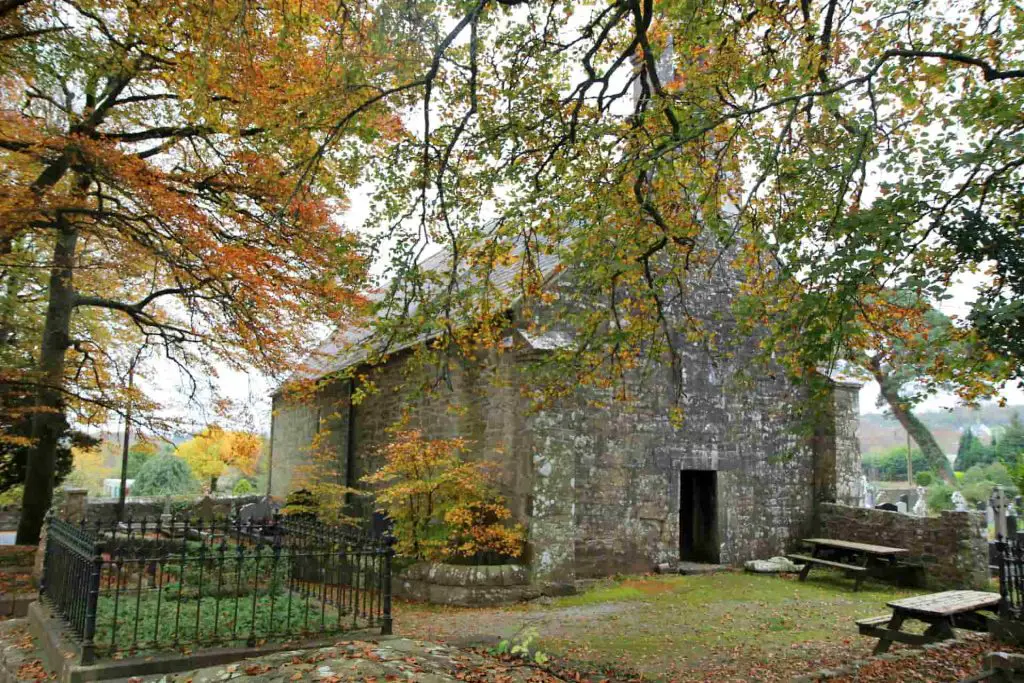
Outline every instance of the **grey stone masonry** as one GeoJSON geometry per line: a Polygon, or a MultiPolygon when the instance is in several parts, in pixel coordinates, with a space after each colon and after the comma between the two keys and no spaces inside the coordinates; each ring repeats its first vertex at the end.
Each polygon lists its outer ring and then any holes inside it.
{"type": "MultiPolygon", "coordinates": [[[[725,261],[687,280],[685,288],[666,297],[676,356],[653,350],[648,371],[629,376],[615,388],[580,386],[536,409],[521,389],[537,385],[538,362],[550,357],[551,347],[529,341],[530,320],[513,320],[507,348],[450,358],[443,376],[411,349],[397,352],[377,367],[356,366],[351,374],[359,380],[321,378],[319,394],[300,403],[279,392],[274,398],[271,495],[281,498],[302,484],[301,473],[315,441],[326,444],[340,481],[353,487],[379,466],[379,450],[399,421],[430,439],[461,437],[469,443],[466,458],[496,462],[499,486],[514,520],[527,528],[527,546],[521,559],[529,568],[532,583],[543,586],[571,585],[574,580],[643,571],[682,560],[737,565],[747,560],[780,555],[814,529],[818,503],[853,502],[860,498],[860,458],[856,438],[857,386],[816,378],[810,384],[793,378],[761,352],[756,334],[740,328],[730,311],[738,282],[725,261]],[[710,341],[695,341],[684,333],[698,318],[710,341]],[[355,389],[366,396],[353,406],[349,398],[355,389]]],[[[550,339],[573,344],[570,331],[557,329],[567,308],[595,306],[571,269],[549,284],[554,303],[533,308],[534,319],[550,325],[550,339]]]]}
{"type": "Polygon", "coordinates": [[[528,567],[517,565],[468,566],[440,563],[418,563],[397,575],[393,581],[393,589],[396,596],[439,604],[467,606],[494,605],[515,602],[538,597],[541,592],[530,581],[528,567]]]}
{"type": "Polygon", "coordinates": [[[820,511],[820,536],[887,546],[907,548],[909,552],[908,560],[918,562],[924,567],[925,579],[929,587],[940,589],[989,589],[987,531],[984,514],[971,511],[944,511],[937,517],[918,517],[902,513],[832,504],[821,504],[820,511]]]}

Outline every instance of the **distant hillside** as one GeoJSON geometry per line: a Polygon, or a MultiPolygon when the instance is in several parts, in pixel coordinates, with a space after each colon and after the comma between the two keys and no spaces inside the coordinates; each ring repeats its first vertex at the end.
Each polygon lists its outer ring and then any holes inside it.
{"type": "MultiPolygon", "coordinates": [[[[1003,408],[993,405],[986,405],[977,409],[959,408],[934,412],[919,413],[918,417],[927,425],[945,452],[950,453],[956,452],[962,429],[970,425],[981,424],[991,428],[1007,424],[1015,412],[1019,413],[1024,420],[1024,406],[1008,406],[1003,408]]],[[[892,416],[875,413],[860,415],[858,430],[861,452],[864,454],[879,451],[906,444],[906,432],[892,416]]]]}

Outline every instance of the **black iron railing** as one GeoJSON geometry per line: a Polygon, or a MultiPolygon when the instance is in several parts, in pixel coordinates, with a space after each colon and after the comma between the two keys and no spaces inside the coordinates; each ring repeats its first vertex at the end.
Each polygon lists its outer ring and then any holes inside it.
{"type": "Polygon", "coordinates": [[[99,658],[128,656],[151,651],[258,645],[268,642],[317,639],[355,630],[379,628],[382,634],[391,634],[391,572],[393,539],[315,523],[276,519],[257,521],[204,521],[167,517],[159,519],[106,524],[85,522],[78,524],[50,518],[40,594],[67,622],[82,646],[82,664],[99,658]]]}
{"type": "Polygon", "coordinates": [[[1000,617],[1016,620],[1024,620],[1024,545],[1017,539],[1012,541],[998,540],[992,544],[995,550],[999,574],[1000,593],[1002,597],[1000,612],[1000,617]]]}

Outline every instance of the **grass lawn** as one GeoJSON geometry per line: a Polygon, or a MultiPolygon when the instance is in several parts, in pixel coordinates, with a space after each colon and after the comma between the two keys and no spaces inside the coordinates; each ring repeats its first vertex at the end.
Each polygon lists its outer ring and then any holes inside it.
{"type": "Polygon", "coordinates": [[[396,610],[396,634],[459,643],[491,644],[529,626],[538,630],[541,649],[571,664],[633,672],[648,678],[667,680],[778,680],[868,656],[876,641],[858,635],[854,620],[887,613],[886,601],[923,592],[870,581],[857,594],[852,591],[853,582],[839,574],[817,569],[804,584],[792,576],[772,576],[733,572],[699,576],[643,576],[602,584],[583,594],[558,599],[546,605],[535,604],[489,609],[459,609],[400,602],[396,610]]]}

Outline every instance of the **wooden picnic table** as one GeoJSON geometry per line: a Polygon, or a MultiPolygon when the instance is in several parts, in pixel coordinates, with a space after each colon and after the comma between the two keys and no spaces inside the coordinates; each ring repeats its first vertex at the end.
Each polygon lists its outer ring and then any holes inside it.
{"type": "Polygon", "coordinates": [[[897,564],[899,558],[909,553],[908,549],[856,542],[839,539],[819,538],[802,539],[803,543],[812,547],[811,555],[789,554],[789,558],[804,565],[799,576],[800,582],[805,580],[813,566],[825,566],[842,569],[855,575],[854,591],[858,591],[865,576],[885,574],[891,571],[897,564]],[[842,560],[826,559],[821,556],[828,552],[842,554],[842,560]]]}
{"type": "Polygon", "coordinates": [[[892,609],[892,614],[857,621],[860,634],[880,638],[873,652],[879,654],[887,651],[893,641],[917,646],[957,637],[954,628],[987,632],[987,619],[979,611],[996,611],[1002,598],[998,593],[967,590],[953,590],[890,601],[886,604],[892,609]],[[901,631],[902,626],[909,618],[930,624],[923,634],[908,633],[901,631]]]}

